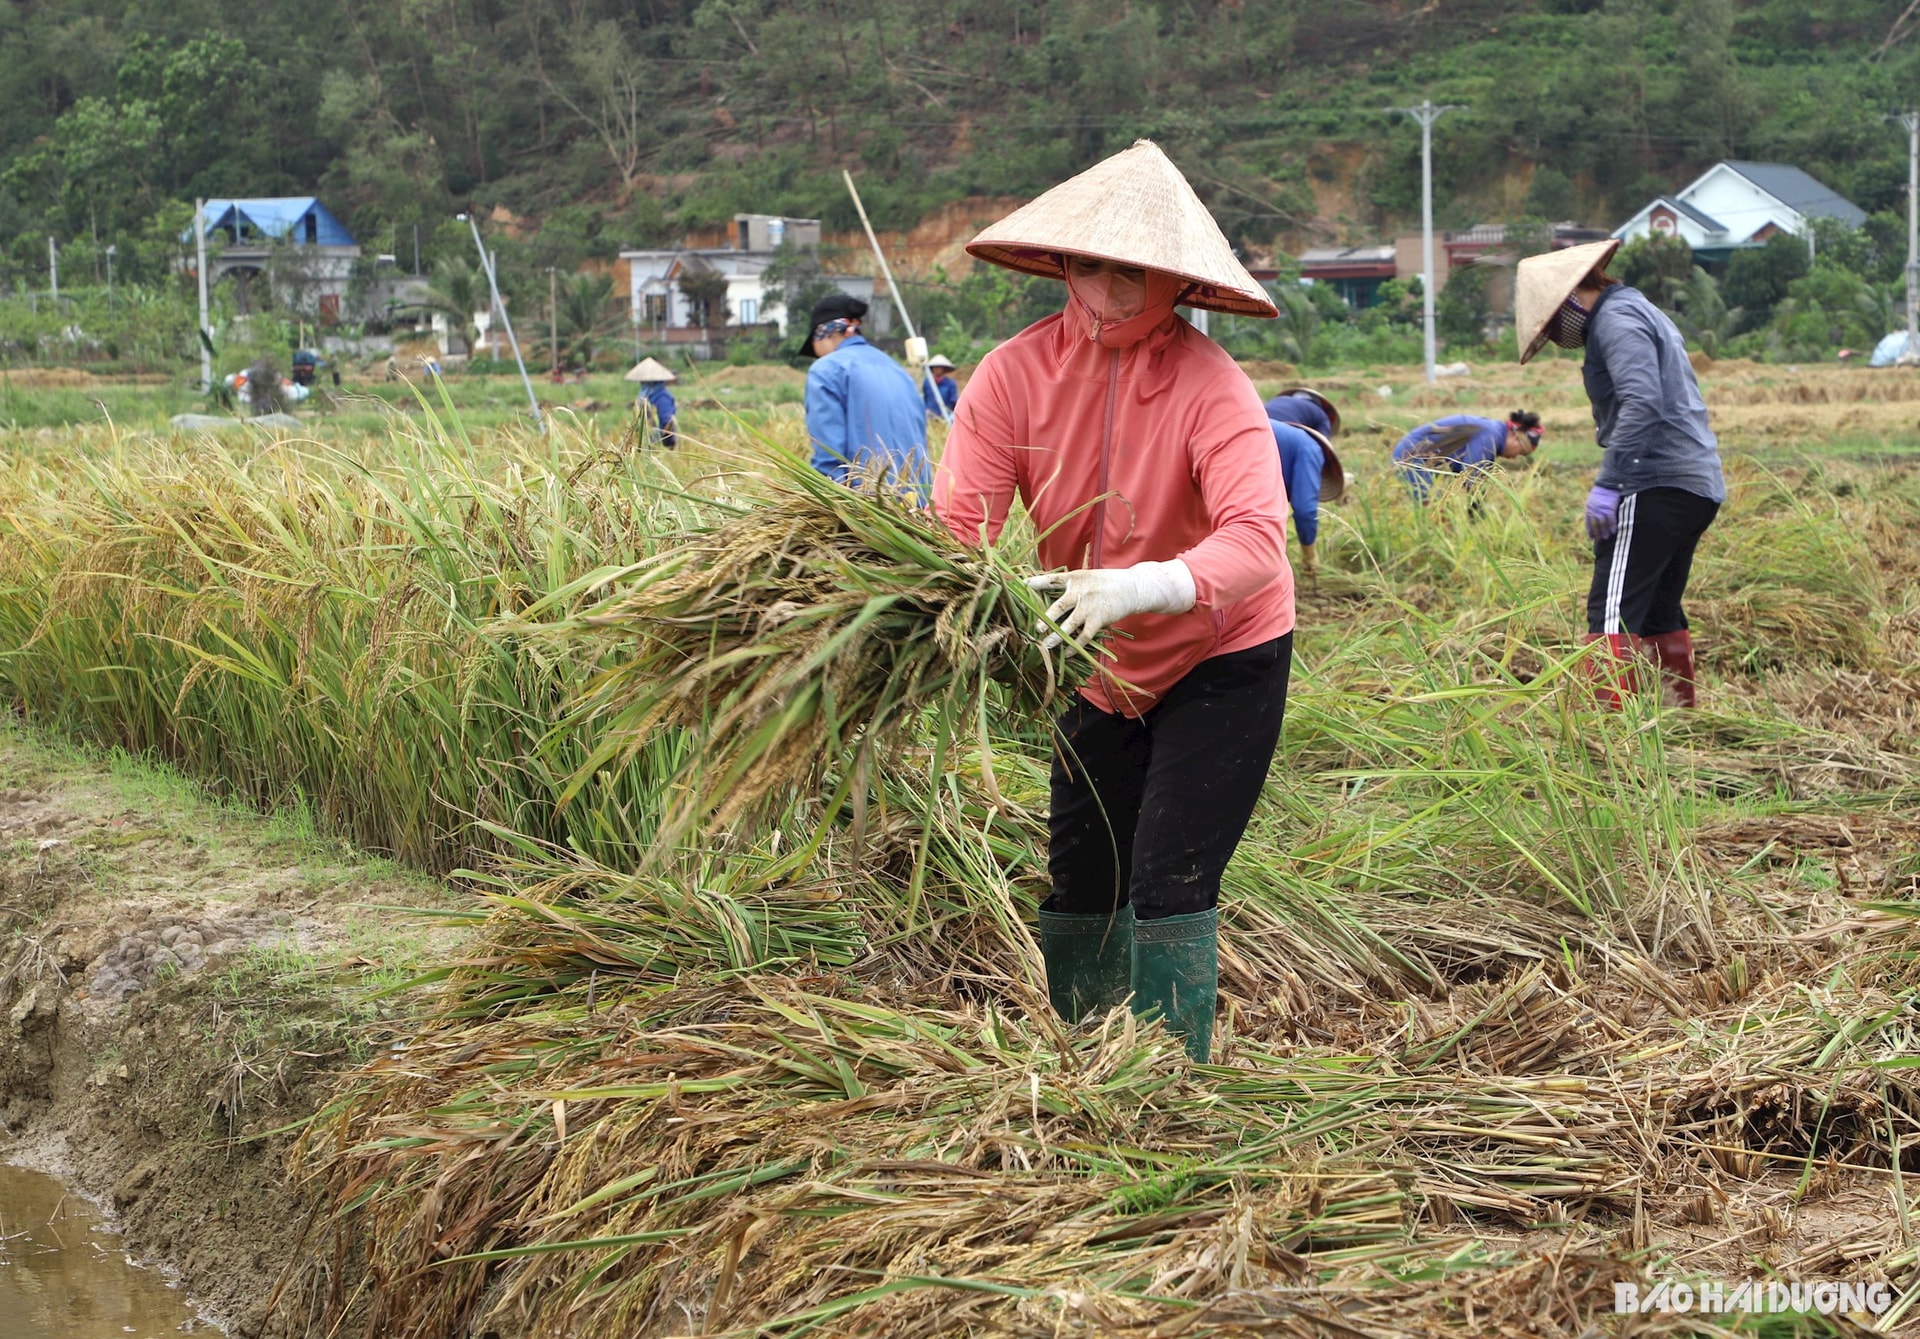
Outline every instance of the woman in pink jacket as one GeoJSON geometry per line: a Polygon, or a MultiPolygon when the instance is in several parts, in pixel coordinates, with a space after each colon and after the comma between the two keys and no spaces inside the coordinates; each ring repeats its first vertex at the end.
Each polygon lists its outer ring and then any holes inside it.
{"type": "Polygon", "coordinates": [[[978,259],[1067,281],[1067,305],[987,355],[962,398],[935,481],[935,511],[963,542],[994,541],[1017,495],[1035,524],[1043,566],[1065,570],[1033,581],[1058,596],[1048,615],[1080,642],[1110,630],[1100,670],[1057,723],[1050,816],[1051,895],[1041,907],[1039,933],[1053,1005],[1069,1022],[1132,997],[1136,1011],[1160,1013],[1197,1061],[1208,1057],[1216,998],[1218,898],[1221,876],[1249,821],[1279,738],[1291,660],[1295,594],[1285,548],[1286,500],[1266,415],[1255,389],[1229,356],[1175,313],[1176,304],[1271,318],[1276,308],[1242,266],[1187,182],[1156,146],[1142,140],[983,231],[967,248],[978,259]]]}

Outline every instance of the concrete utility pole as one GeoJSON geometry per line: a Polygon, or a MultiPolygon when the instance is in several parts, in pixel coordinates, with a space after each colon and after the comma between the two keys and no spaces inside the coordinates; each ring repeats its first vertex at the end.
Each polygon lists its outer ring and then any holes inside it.
{"type": "Polygon", "coordinates": [[[1920,111],[1910,110],[1897,118],[1909,133],[1909,247],[1906,271],[1906,318],[1907,340],[1903,355],[1904,359],[1920,359],[1920,111]]]}
{"type": "Polygon", "coordinates": [[[113,264],[114,258],[117,253],[117,245],[109,244],[105,249],[105,256],[107,264],[107,282],[110,314],[114,309],[114,297],[113,264]]]}
{"type": "Polygon", "coordinates": [[[49,235],[47,239],[51,295],[52,299],[57,303],[59,297],[56,242],[53,236],[49,235]]]}
{"type": "MultiPolygon", "coordinates": [[[[869,220],[862,201],[849,171],[843,169],[843,177],[880,269],[907,331],[908,339],[915,342],[918,338],[912,320],[869,220]]],[[[932,372],[923,362],[920,375],[923,388],[931,389],[934,402],[938,404],[943,422],[951,426],[952,416],[938,390],[932,372]]],[[[924,360],[925,352],[923,348],[919,354],[924,360]]]]}
{"type": "Polygon", "coordinates": [[[1423,285],[1423,343],[1426,381],[1430,384],[1436,381],[1435,296],[1432,208],[1432,125],[1446,111],[1464,109],[1461,104],[1434,105],[1427,99],[1417,107],[1391,109],[1418,120],[1422,130],[1422,237],[1423,285]]]}
{"type": "Polygon", "coordinates": [[[199,333],[201,348],[202,392],[211,392],[212,373],[211,334],[208,321],[208,276],[207,271],[205,203],[204,199],[196,199],[195,216],[199,326],[199,333]]]}
{"type": "Polygon", "coordinates": [[[552,347],[551,352],[551,373],[554,380],[559,380],[559,329],[557,311],[557,275],[555,267],[549,266],[550,290],[550,318],[552,347]]]}
{"type": "Polygon", "coordinates": [[[508,337],[530,404],[531,412],[536,425],[544,435],[547,425],[541,411],[506,309],[499,295],[493,261],[481,240],[476,221],[471,214],[460,214],[457,218],[468,222],[488,281],[493,306],[498,312],[508,337]]]}

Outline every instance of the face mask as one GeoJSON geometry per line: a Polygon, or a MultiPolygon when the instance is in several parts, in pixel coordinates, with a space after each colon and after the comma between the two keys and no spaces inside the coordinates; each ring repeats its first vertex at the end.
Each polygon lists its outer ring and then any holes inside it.
{"type": "Polygon", "coordinates": [[[1108,348],[1124,348],[1140,340],[1167,319],[1185,288],[1184,282],[1160,271],[1146,271],[1140,278],[1105,271],[1089,276],[1076,276],[1069,270],[1066,276],[1071,295],[1087,319],[1086,337],[1108,348]]]}
{"type": "Polygon", "coordinates": [[[1550,326],[1549,333],[1551,340],[1561,348],[1572,349],[1583,347],[1586,340],[1586,330],[1590,312],[1576,297],[1568,296],[1550,326]]]}
{"type": "Polygon", "coordinates": [[[1103,270],[1089,276],[1080,276],[1068,271],[1069,288],[1095,319],[1104,323],[1119,323],[1139,315],[1145,304],[1147,292],[1144,271],[1136,275],[1103,270]]]}

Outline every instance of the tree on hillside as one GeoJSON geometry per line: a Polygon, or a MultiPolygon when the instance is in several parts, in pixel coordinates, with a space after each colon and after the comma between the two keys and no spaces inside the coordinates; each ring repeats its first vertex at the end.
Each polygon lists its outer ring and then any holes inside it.
{"type": "Polygon", "coordinates": [[[614,20],[605,20],[574,33],[565,48],[566,76],[557,78],[542,66],[546,86],[598,140],[621,181],[623,196],[630,194],[651,140],[651,110],[648,105],[648,71],[645,62],[632,48],[624,28],[614,20]]]}

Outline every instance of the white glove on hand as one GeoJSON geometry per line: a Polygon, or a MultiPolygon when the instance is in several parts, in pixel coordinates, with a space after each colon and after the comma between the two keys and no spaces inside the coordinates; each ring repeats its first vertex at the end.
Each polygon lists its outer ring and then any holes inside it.
{"type": "Polygon", "coordinates": [[[1026,578],[1027,587],[1040,592],[1060,592],[1060,597],[1045,611],[1048,619],[1059,625],[1060,632],[1049,632],[1042,643],[1043,650],[1060,646],[1063,634],[1084,647],[1104,629],[1121,620],[1142,613],[1181,614],[1193,609],[1197,597],[1193,576],[1185,563],[1177,559],[1165,562],[1143,562],[1126,569],[1083,569],[1026,578]]]}

